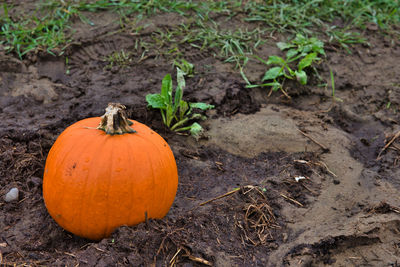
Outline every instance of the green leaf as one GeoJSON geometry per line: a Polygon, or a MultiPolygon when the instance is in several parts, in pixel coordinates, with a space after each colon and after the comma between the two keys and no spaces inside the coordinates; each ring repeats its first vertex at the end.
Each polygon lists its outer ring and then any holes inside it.
{"type": "Polygon", "coordinates": [[[271,83],[272,89],[274,91],[275,91],[279,90],[282,86],[280,83],[276,82],[275,83],[271,83]]]}
{"type": "Polygon", "coordinates": [[[242,67],[240,67],[240,73],[242,77],[246,83],[247,85],[251,85],[250,81],[249,81],[244,72],[242,67]]]}
{"type": "Polygon", "coordinates": [[[295,71],[296,77],[299,82],[303,85],[306,85],[307,83],[307,74],[302,70],[298,71],[295,71]]]}
{"type": "Polygon", "coordinates": [[[192,136],[197,140],[199,139],[203,131],[203,129],[200,124],[199,124],[195,122],[192,125],[179,128],[176,128],[174,124],[174,126],[175,130],[173,131],[180,132],[189,130],[192,136]]]}
{"type": "Polygon", "coordinates": [[[307,53],[312,52],[313,48],[314,47],[310,44],[305,45],[301,50],[303,54],[304,53],[309,54],[307,53]]]}
{"type": "Polygon", "coordinates": [[[325,56],[326,55],[323,48],[316,48],[314,49],[313,47],[313,51],[317,52],[317,53],[325,56]]]}
{"type": "Polygon", "coordinates": [[[183,94],[183,90],[185,86],[185,81],[184,77],[185,73],[179,68],[177,68],[177,82],[178,84],[176,88],[174,99],[173,109],[172,112],[172,116],[176,116],[175,115],[182,101],[183,94]]]}
{"type": "Polygon", "coordinates": [[[317,52],[321,54],[325,55],[324,48],[323,50],[324,44],[324,43],[316,38],[311,38],[312,50],[315,52],[317,52]]]}
{"type": "Polygon", "coordinates": [[[166,105],[165,100],[160,94],[149,94],[147,95],[146,96],[146,100],[149,106],[156,109],[166,109],[166,105]]]}
{"type": "Polygon", "coordinates": [[[293,57],[297,55],[298,53],[297,49],[289,49],[286,54],[287,59],[289,60],[293,57]]]}
{"type": "Polygon", "coordinates": [[[305,44],[307,41],[306,36],[305,38],[302,34],[298,33],[297,32],[295,39],[291,42],[293,42],[297,44],[305,44]]]}
{"type": "Polygon", "coordinates": [[[200,119],[204,120],[206,117],[198,113],[193,114],[190,118],[190,119],[194,120],[195,119],[200,119]]]}
{"type": "Polygon", "coordinates": [[[165,99],[166,103],[171,104],[172,104],[172,78],[170,74],[166,74],[162,81],[161,94],[161,96],[165,99]]]}
{"type": "Polygon", "coordinates": [[[182,89],[186,86],[184,77],[185,73],[184,71],[183,71],[179,68],[177,68],[177,81],[178,85],[176,85],[182,89]]]}
{"type": "Polygon", "coordinates": [[[278,82],[270,82],[272,83],[268,83],[253,85],[247,85],[246,88],[250,88],[263,87],[270,86],[274,88],[277,87],[279,88],[280,87],[280,83],[278,82]]]}
{"type": "Polygon", "coordinates": [[[264,64],[266,64],[267,66],[268,62],[267,61],[263,59],[256,55],[254,55],[254,57],[264,64]]]}
{"type": "Polygon", "coordinates": [[[191,135],[197,139],[198,139],[203,131],[203,129],[201,125],[195,122],[191,125],[190,130],[191,135]]]}
{"type": "Polygon", "coordinates": [[[271,80],[273,80],[280,76],[284,75],[283,74],[282,69],[283,71],[282,67],[273,67],[267,71],[262,79],[262,81],[271,80]]]}
{"type": "Polygon", "coordinates": [[[313,61],[317,58],[317,53],[314,52],[307,55],[299,62],[298,66],[298,70],[300,71],[307,67],[311,65],[313,61]]]}
{"type": "Polygon", "coordinates": [[[180,61],[176,60],[174,60],[174,65],[183,71],[186,76],[192,77],[193,75],[194,69],[194,65],[186,60],[182,58],[180,61]]]}
{"type": "Polygon", "coordinates": [[[190,107],[193,108],[197,108],[202,110],[206,110],[214,108],[214,105],[207,104],[207,103],[198,102],[196,103],[189,103],[190,107]]]}
{"type": "Polygon", "coordinates": [[[256,84],[252,84],[250,85],[246,85],[245,88],[253,88],[262,87],[262,85],[256,84]]]}
{"type": "Polygon", "coordinates": [[[166,110],[165,114],[166,118],[166,123],[167,127],[170,127],[173,119],[174,119],[174,117],[176,110],[174,110],[172,105],[166,105],[166,110]]]}
{"type": "Polygon", "coordinates": [[[283,50],[294,47],[294,45],[289,43],[283,42],[278,42],[277,45],[280,50],[283,50]]]}
{"type": "Polygon", "coordinates": [[[278,56],[269,56],[267,63],[268,64],[276,64],[282,66],[286,64],[286,61],[282,58],[278,56]]]}
{"type": "Polygon", "coordinates": [[[173,113],[175,114],[177,111],[182,101],[183,91],[181,87],[179,86],[178,85],[175,92],[173,108],[173,113]]]}
{"type": "Polygon", "coordinates": [[[190,113],[189,108],[190,108],[188,103],[185,101],[181,100],[180,102],[179,109],[179,120],[183,120],[186,113],[190,113]]]}

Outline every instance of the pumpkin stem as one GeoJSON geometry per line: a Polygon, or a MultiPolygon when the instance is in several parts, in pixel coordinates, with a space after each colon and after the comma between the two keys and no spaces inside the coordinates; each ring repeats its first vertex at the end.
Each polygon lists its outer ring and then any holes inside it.
{"type": "Polygon", "coordinates": [[[97,129],[104,131],[107,134],[113,135],[117,134],[132,133],[137,132],[130,127],[133,123],[128,119],[125,112],[126,108],[124,105],[117,103],[109,103],[106,109],[105,114],[101,117],[101,121],[97,129]]]}

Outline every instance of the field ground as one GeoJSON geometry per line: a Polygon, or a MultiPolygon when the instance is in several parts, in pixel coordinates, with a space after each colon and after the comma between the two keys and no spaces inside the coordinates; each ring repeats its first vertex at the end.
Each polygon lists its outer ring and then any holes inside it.
{"type": "MultiPolygon", "coordinates": [[[[307,85],[287,80],[284,85],[285,93],[279,90],[270,92],[270,88],[247,86],[242,74],[253,84],[258,84],[268,67],[250,54],[265,59],[272,55],[285,55],[277,46],[277,42],[293,38],[293,30],[263,31],[263,22],[246,20],[246,14],[237,11],[234,16],[224,11],[210,13],[208,22],[221,32],[232,34],[225,39],[230,46],[219,45],[210,28],[206,31],[195,23],[196,16],[184,16],[175,12],[158,12],[138,18],[134,13],[125,16],[122,23],[119,13],[101,10],[95,12],[81,11],[85,19],[71,17],[69,23],[70,40],[47,51],[38,46],[23,55],[3,42],[0,47],[0,196],[5,195],[13,186],[20,189],[19,202],[7,202],[0,198],[0,262],[7,265],[28,266],[174,266],[354,266],[399,266],[400,259],[400,141],[398,137],[400,129],[400,38],[398,25],[391,25],[391,32],[367,21],[364,28],[353,29],[365,40],[355,44],[330,42],[317,25],[315,31],[324,42],[325,55],[315,65],[315,71],[309,71],[307,85]],[[60,228],[47,213],[42,196],[42,174],[47,153],[58,135],[69,125],[83,118],[102,115],[108,102],[118,102],[126,105],[129,117],[146,124],[165,138],[170,145],[176,158],[179,172],[179,186],[174,204],[166,217],[131,227],[120,227],[111,237],[95,243],[74,236],[60,228]],[[173,63],[178,57],[194,64],[194,75],[185,79],[184,100],[213,104],[216,108],[204,112],[208,119],[199,122],[206,131],[197,142],[193,137],[172,132],[163,125],[159,111],[147,108],[146,94],[159,92],[162,78],[169,73],[175,78],[176,71],[173,63]],[[255,36],[262,41],[250,47],[244,42],[255,36]],[[237,48],[232,40],[244,41],[237,48]],[[193,41],[184,40],[192,32],[193,41]],[[240,38],[236,29],[244,29],[240,38]],[[209,42],[203,48],[201,40],[209,42]],[[332,87],[331,72],[335,80],[332,87]]],[[[8,10],[10,16],[17,16],[18,12],[34,12],[35,0],[8,10]]],[[[329,25],[343,26],[343,21],[336,20],[329,25]]]]}

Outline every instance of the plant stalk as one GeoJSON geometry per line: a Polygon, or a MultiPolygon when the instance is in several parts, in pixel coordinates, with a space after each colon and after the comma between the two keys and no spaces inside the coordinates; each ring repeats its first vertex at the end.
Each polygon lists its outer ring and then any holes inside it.
{"type": "Polygon", "coordinates": [[[173,131],[178,127],[182,125],[188,121],[190,119],[188,117],[184,118],[185,119],[179,121],[173,125],[170,129],[173,131]]]}
{"type": "Polygon", "coordinates": [[[106,109],[105,114],[101,117],[101,121],[97,129],[101,130],[110,135],[118,135],[128,133],[135,133],[136,131],[130,127],[133,123],[128,119],[125,112],[126,108],[124,105],[117,103],[109,103],[106,109]]]}

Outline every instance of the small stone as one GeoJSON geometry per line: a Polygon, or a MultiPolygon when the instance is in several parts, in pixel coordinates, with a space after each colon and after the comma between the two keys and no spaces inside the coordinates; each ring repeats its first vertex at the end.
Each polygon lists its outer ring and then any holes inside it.
{"type": "Polygon", "coordinates": [[[13,188],[5,195],[4,199],[6,202],[10,202],[18,200],[19,195],[19,191],[18,188],[13,188]]]}

